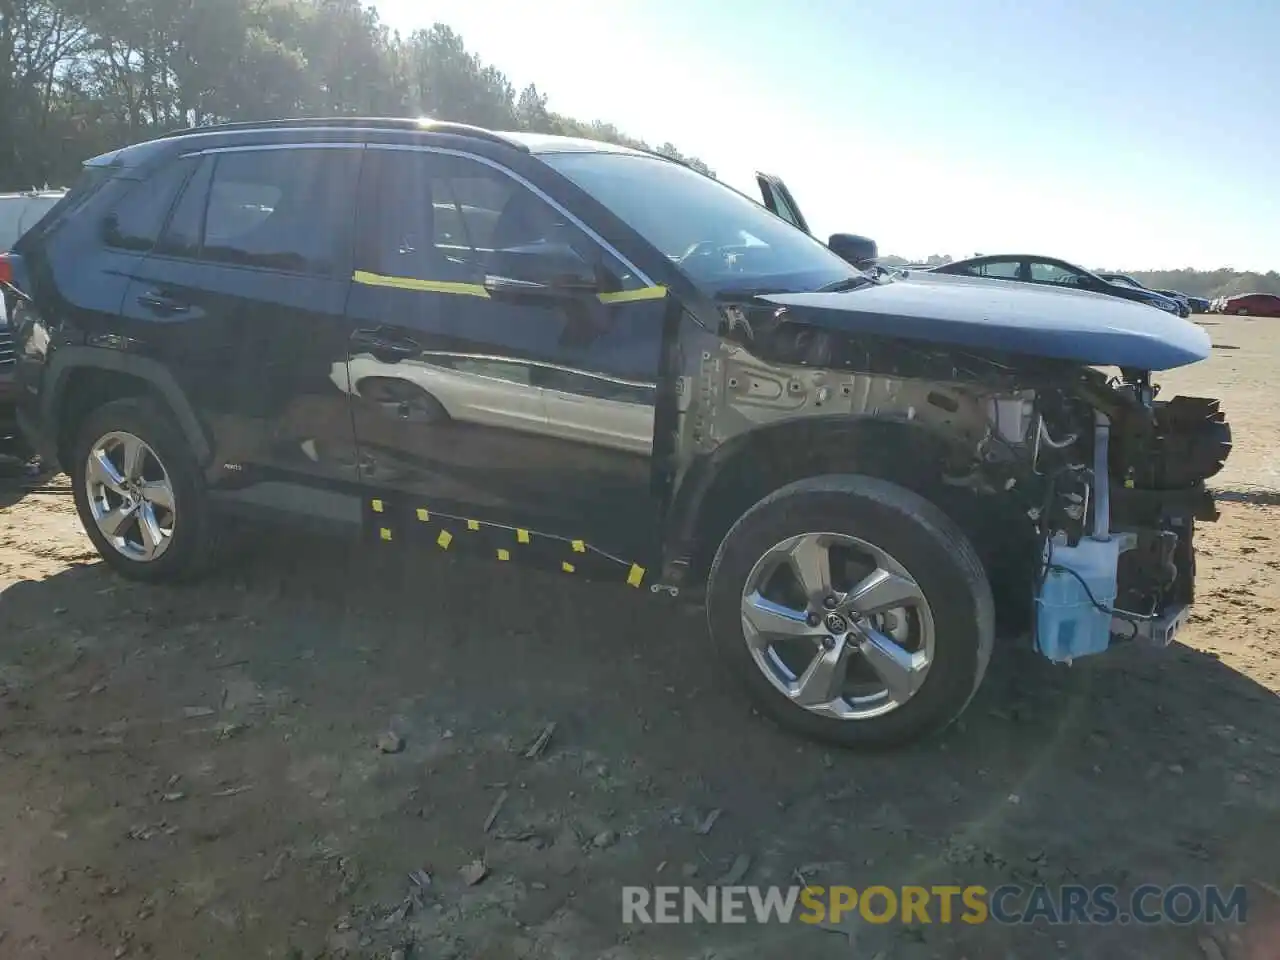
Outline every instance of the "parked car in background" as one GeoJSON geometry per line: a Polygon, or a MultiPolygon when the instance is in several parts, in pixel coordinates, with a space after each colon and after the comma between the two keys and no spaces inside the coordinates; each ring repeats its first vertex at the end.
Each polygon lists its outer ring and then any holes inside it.
{"type": "Polygon", "coordinates": [[[931,268],[934,273],[1002,280],[1092,292],[1145,304],[1174,315],[1183,315],[1177,302],[1170,298],[1138,286],[1110,283],[1097,275],[1076,265],[1055,258],[1021,254],[984,255],[931,268]]]}
{"type": "Polygon", "coordinates": [[[1211,309],[1211,300],[1207,298],[1192,296],[1186,297],[1194,313],[1208,313],[1211,309]]]}
{"type": "Polygon", "coordinates": [[[1177,291],[1167,290],[1153,290],[1131,276],[1118,273],[1099,273],[1098,276],[1109,283],[1122,286],[1126,286],[1138,289],[1151,291],[1174,300],[1179,306],[1179,314],[1184,318],[1190,316],[1192,309],[1188,298],[1183,294],[1177,291]]]}
{"type": "Polygon", "coordinates": [[[1227,314],[1269,317],[1280,317],[1280,296],[1264,293],[1249,293],[1224,298],[1220,311],[1227,314]]]}
{"type": "MultiPolygon", "coordinates": [[[[0,194],[0,254],[9,250],[21,235],[61,199],[65,190],[42,190],[22,193],[0,194]]],[[[14,417],[16,399],[14,377],[15,357],[13,339],[8,327],[4,298],[0,296],[0,454],[16,451],[17,433],[14,417]]],[[[0,272],[0,282],[7,278],[0,272]]]]}

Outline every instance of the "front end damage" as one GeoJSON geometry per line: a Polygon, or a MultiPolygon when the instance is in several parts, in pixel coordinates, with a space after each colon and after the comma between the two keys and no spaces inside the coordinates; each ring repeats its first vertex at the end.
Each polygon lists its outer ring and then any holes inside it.
{"type": "Polygon", "coordinates": [[[992,429],[1007,443],[1009,478],[1038,497],[1027,509],[1041,543],[1035,579],[1033,634],[1036,648],[1049,659],[1064,662],[1107,649],[1114,637],[1167,647],[1185,620],[1194,597],[1195,557],[1193,540],[1195,521],[1216,521],[1218,514],[1204,482],[1221,470],[1231,447],[1231,431],[1216,400],[1182,396],[1160,401],[1147,371],[1124,371],[1113,376],[1085,367],[1074,382],[1027,392],[1020,398],[1025,416],[1010,433],[992,429]]]}
{"type": "MultiPolygon", "coordinates": [[[[787,320],[786,312],[728,306],[716,345],[688,367],[680,389],[680,460],[690,464],[753,432],[813,437],[802,424],[825,424],[830,447],[842,447],[849,423],[898,424],[936,443],[940,456],[911,460],[913,475],[892,477],[960,511],[968,533],[986,515],[988,526],[1018,526],[1022,551],[994,551],[1006,565],[1013,563],[1020,603],[1029,603],[1032,642],[1043,655],[1059,663],[1106,650],[1115,639],[1164,646],[1173,640],[1194,598],[1194,523],[1218,518],[1205,481],[1221,470],[1232,445],[1230,430],[1216,400],[1191,397],[1160,398],[1148,371],[1016,355],[847,332],[787,320]]],[[[865,445],[817,459],[863,473],[886,459],[865,445]]],[[[812,462],[811,451],[795,450],[788,454],[812,462]]]]}

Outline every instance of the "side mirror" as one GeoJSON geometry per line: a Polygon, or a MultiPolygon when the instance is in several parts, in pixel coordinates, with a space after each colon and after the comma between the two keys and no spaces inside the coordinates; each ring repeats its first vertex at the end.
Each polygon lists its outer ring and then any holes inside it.
{"type": "Polygon", "coordinates": [[[863,236],[843,233],[832,234],[828,242],[829,248],[843,259],[859,269],[865,269],[873,266],[878,256],[878,249],[875,241],[863,236]]]}
{"type": "Polygon", "coordinates": [[[600,281],[595,269],[570,246],[561,244],[538,243],[494,251],[486,260],[484,284],[491,294],[554,296],[594,293],[600,289],[600,281]]]}

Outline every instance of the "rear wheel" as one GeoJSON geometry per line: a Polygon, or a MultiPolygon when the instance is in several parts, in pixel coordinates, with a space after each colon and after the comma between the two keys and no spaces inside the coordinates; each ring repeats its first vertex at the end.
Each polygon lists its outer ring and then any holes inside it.
{"type": "Polygon", "coordinates": [[[108,403],[89,414],[79,431],[73,454],[73,487],[77,509],[84,528],[105,562],[127,577],[150,582],[178,581],[201,572],[215,556],[218,539],[197,464],[181,434],[157,404],[147,398],[128,398],[108,403]]]}
{"type": "Polygon", "coordinates": [[[708,611],[714,645],[761,709],[784,726],[802,734],[846,746],[878,747],[900,744],[942,729],[963,711],[985,672],[995,634],[991,590],[974,548],[950,519],[929,501],[892,483],[864,476],[829,476],[804,480],[777,491],[743,516],[722,542],[710,575],[708,611]]]}

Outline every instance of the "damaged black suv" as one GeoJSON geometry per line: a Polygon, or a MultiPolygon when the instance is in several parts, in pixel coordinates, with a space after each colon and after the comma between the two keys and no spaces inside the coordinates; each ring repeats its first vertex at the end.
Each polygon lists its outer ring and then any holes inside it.
{"type": "Polygon", "coordinates": [[[20,422],[31,443],[70,474],[82,523],[103,558],[123,575],[156,582],[192,577],[216,558],[225,517],[252,514],[358,530],[379,546],[464,552],[705,602],[714,649],[765,711],[791,729],[850,746],[898,743],[943,727],[964,709],[987,668],[998,618],[1057,662],[1100,651],[1117,639],[1169,644],[1194,597],[1193,522],[1217,516],[1203,481],[1222,467],[1231,437],[1215,400],[1157,397],[1150,373],[1204,359],[1210,344],[1200,327],[1115,298],[936,275],[859,269],[832,249],[866,250],[855,238],[812,239],[784,189],[757,202],[673,160],[604,144],[419,121],[344,119],[233,125],[181,132],[90,160],[77,187],[7,258],[4,293],[17,344],[20,422]]]}

